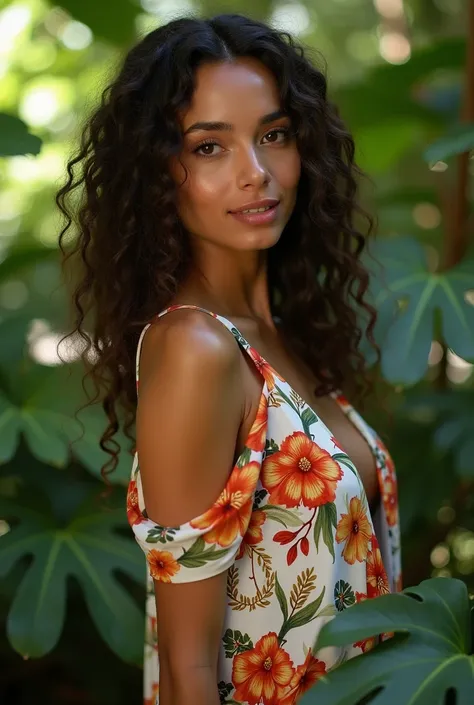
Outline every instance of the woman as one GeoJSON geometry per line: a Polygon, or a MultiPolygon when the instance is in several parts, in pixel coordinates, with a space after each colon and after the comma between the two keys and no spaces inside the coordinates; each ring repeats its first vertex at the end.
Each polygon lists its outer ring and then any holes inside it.
{"type": "Polygon", "coordinates": [[[217,705],[220,702],[291,705],[330,668],[369,648],[373,641],[348,645],[346,649],[311,650],[321,626],[336,612],[354,603],[398,588],[401,581],[396,481],[391,459],[375,434],[338,390],[364,388],[364,362],[358,348],[361,334],[356,313],[368,314],[370,337],[376,315],[364,299],[369,277],[359,260],[366,240],[354,217],[361,213],[356,201],[354,143],[327,97],[324,77],[289,36],[241,16],[227,14],[209,20],[179,19],[152,32],[130,51],[87,129],[79,156],[71,164],[69,181],[57,198],[66,214],[65,198],[78,184],[85,183],[85,200],[79,210],[79,236],[73,251],[83,259],[85,273],[75,293],[78,329],[93,347],[92,378],[105,390],[104,407],[111,423],[101,439],[108,448],[118,427],[119,405],[127,410],[129,429],[135,418],[135,381],[131,372],[136,353],[136,454],[128,493],[128,518],[149,567],[148,632],[145,653],[145,702],[163,705],[217,705]],[[91,335],[84,330],[84,315],[94,313],[91,335]],[[71,168],[83,164],[82,177],[74,181],[71,168]]]}

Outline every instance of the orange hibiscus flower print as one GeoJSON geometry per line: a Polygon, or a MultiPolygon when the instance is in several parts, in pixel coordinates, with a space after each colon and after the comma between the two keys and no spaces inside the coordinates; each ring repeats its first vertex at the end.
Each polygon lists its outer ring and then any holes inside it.
{"type": "Polygon", "coordinates": [[[147,559],[150,569],[150,574],[155,580],[166,583],[170,583],[172,578],[177,574],[180,569],[180,566],[170,552],[151,549],[147,554],[147,559]]]}
{"type": "Polygon", "coordinates": [[[252,498],[259,476],[259,463],[253,461],[240,468],[234,468],[223,491],[213,507],[197,518],[190,521],[192,528],[205,529],[211,529],[202,536],[207,543],[215,543],[227,548],[234,542],[238,535],[243,536],[247,529],[252,511],[253,502],[252,498]]]}
{"type": "Polygon", "coordinates": [[[265,445],[266,436],[267,420],[268,411],[267,402],[265,397],[262,393],[257,413],[257,414],[246,442],[246,446],[251,449],[257,451],[262,451],[265,445]]]}
{"type": "Polygon", "coordinates": [[[317,682],[320,678],[326,674],[326,666],[324,662],[317,659],[312,655],[311,651],[309,651],[303,665],[297,667],[294,675],[290,683],[290,689],[281,702],[281,705],[295,705],[303,694],[317,682]]]}
{"type": "Polygon", "coordinates": [[[347,563],[352,565],[356,561],[363,562],[367,557],[369,542],[372,536],[372,527],[362,506],[361,500],[357,497],[353,497],[350,501],[348,514],[342,514],[337,526],[336,535],[336,541],[339,543],[346,542],[342,554],[347,563]]]}
{"type": "Polygon", "coordinates": [[[378,642],[378,637],[374,636],[361,641],[355,642],[353,646],[361,649],[363,653],[365,653],[371,650],[376,646],[378,642]]]}
{"type": "Polygon", "coordinates": [[[256,350],[250,347],[248,351],[254,362],[257,368],[263,376],[266,382],[268,390],[271,392],[275,386],[275,378],[277,378],[283,382],[285,381],[271,366],[256,350]]]}
{"type": "Polygon", "coordinates": [[[266,514],[264,511],[257,509],[252,512],[249,524],[238,552],[236,559],[238,559],[242,557],[244,553],[246,545],[251,546],[258,545],[263,539],[262,526],[266,519],[266,514]]]}
{"type": "Polygon", "coordinates": [[[152,693],[150,698],[145,698],[144,701],[143,705],[155,705],[156,701],[156,696],[158,695],[159,691],[159,683],[154,681],[153,683],[152,681],[152,693]]]}
{"type": "Polygon", "coordinates": [[[372,537],[372,549],[367,556],[367,591],[368,597],[376,597],[390,592],[390,590],[387,575],[383,564],[378,542],[375,533],[372,537]]]}
{"type": "Polygon", "coordinates": [[[287,652],[282,649],[279,645],[276,632],[270,632],[257,641],[254,648],[246,651],[235,656],[232,671],[232,682],[236,689],[232,699],[239,702],[260,703],[264,705],[278,705],[295,673],[292,662],[287,652]]]}
{"type": "Polygon", "coordinates": [[[382,500],[386,515],[387,522],[389,526],[395,526],[398,522],[398,506],[397,485],[395,477],[395,473],[393,468],[393,464],[391,461],[386,463],[390,471],[383,480],[382,487],[382,500]]]}
{"type": "Polygon", "coordinates": [[[273,504],[282,504],[288,507],[295,507],[302,503],[305,507],[313,508],[334,501],[337,482],[341,479],[343,474],[341,469],[328,452],[321,448],[304,433],[299,430],[284,439],[279,450],[265,459],[262,469],[262,484],[269,492],[270,496],[269,501],[273,504]]]}
{"type": "Polygon", "coordinates": [[[128,488],[127,497],[127,515],[128,521],[131,526],[138,524],[144,521],[145,519],[142,514],[139,507],[138,494],[136,482],[132,480],[129,484],[128,488]]]}

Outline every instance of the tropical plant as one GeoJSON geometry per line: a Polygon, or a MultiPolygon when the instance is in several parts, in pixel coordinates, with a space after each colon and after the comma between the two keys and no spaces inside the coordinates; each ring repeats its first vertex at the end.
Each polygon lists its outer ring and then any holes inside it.
{"type": "MultiPolygon", "coordinates": [[[[105,668],[92,668],[98,662],[114,667],[110,649],[125,662],[140,665],[141,657],[145,566],[125,522],[125,488],[132,456],[123,436],[117,435],[122,451],[111,498],[103,500],[99,470],[107,458],[96,443],[106,419],[98,405],[73,413],[85,401],[75,358],[63,366],[49,353],[69,324],[59,271],[53,177],[35,181],[33,164],[47,172],[68,154],[77,123],[126,45],[141,31],[165,19],[164,2],[142,0],[147,13],[131,0],[119,0],[110,14],[91,0],[63,0],[60,8],[34,0],[5,0],[0,16],[13,11],[16,24],[30,7],[30,18],[6,75],[6,90],[0,90],[0,277],[0,572],[0,610],[8,640],[0,645],[0,660],[11,665],[0,677],[0,699],[12,688],[29,688],[32,665],[15,661],[15,652],[68,673],[80,673],[81,687],[102,704],[125,702],[127,685],[105,668]],[[44,75],[60,96],[57,116],[31,127],[25,117],[25,97],[37,97],[38,72],[44,75]],[[93,40],[78,49],[68,48],[67,32],[77,31],[84,42],[90,26],[93,40]],[[87,644],[77,664],[77,643],[87,644]]],[[[357,5],[320,3],[316,9],[310,1],[293,5],[310,19],[303,42],[322,49],[330,65],[332,94],[355,137],[360,165],[376,180],[376,188],[362,194],[365,204],[379,215],[379,236],[371,251],[381,266],[367,259],[373,270],[371,295],[380,315],[376,335],[382,350],[383,394],[391,411],[391,421],[370,405],[365,411],[369,421],[386,434],[399,471],[406,584],[416,585],[432,574],[459,576],[471,591],[474,587],[474,440],[472,432],[474,339],[474,261],[468,245],[473,216],[471,151],[474,143],[474,2],[469,2],[469,16],[421,0],[405,0],[415,47],[403,64],[365,59],[374,39],[373,25],[391,21],[357,5]],[[349,49],[358,46],[358,61],[349,49]]],[[[421,615],[436,633],[438,621],[410,596],[419,593],[427,605],[448,589],[447,604],[461,589],[449,580],[436,590],[428,582],[398,598],[352,607],[331,628],[357,630],[358,639],[369,632],[355,623],[383,606],[378,627],[386,629],[392,614],[394,629],[403,607],[409,617],[421,615]]],[[[236,10],[267,19],[276,5],[265,0],[228,5],[224,0],[201,0],[199,12],[236,10]]],[[[426,646],[410,626],[410,637],[398,637],[349,665],[353,674],[370,658],[382,661],[408,638],[411,651],[426,646]]],[[[452,607],[461,634],[467,623],[467,608],[452,607]]],[[[63,692],[48,690],[47,703],[72,702],[63,692]]],[[[124,671],[138,694],[140,674],[133,668],[124,671]]],[[[382,686],[393,681],[386,670],[382,686]]],[[[357,674],[362,689],[371,685],[357,674]]],[[[44,677],[48,684],[61,681],[44,677]]],[[[37,696],[31,689],[26,700],[37,696]]]]}
{"type": "Polygon", "coordinates": [[[436,578],[424,581],[417,587],[404,590],[401,594],[387,595],[361,602],[339,614],[321,629],[315,650],[329,646],[344,646],[350,643],[364,643],[380,634],[394,634],[391,638],[364,652],[360,657],[347,661],[318,681],[317,686],[308,692],[300,705],[357,705],[361,703],[377,705],[470,705],[474,691],[474,661],[472,637],[473,626],[472,611],[465,583],[455,579],[436,578]]]}

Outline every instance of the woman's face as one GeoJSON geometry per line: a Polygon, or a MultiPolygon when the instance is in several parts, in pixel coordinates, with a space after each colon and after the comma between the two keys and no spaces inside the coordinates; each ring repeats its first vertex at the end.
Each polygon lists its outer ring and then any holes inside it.
{"type": "Polygon", "coordinates": [[[277,84],[271,72],[259,62],[249,58],[227,63],[205,64],[197,70],[195,91],[191,105],[182,116],[184,147],[179,161],[175,161],[172,168],[173,175],[180,185],[178,203],[179,215],[187,230],[197,238],[222,247],[240,251],[264,249],[276,244],[290,216],[295,203],[301,166],[294,138],[290,134],[291,125],[288,117],[282,113],[277,84]],[[271,206],[266,214],[234,214],[243,207],[254,208],[253,203],[267,199],[266,207],[271,206]],[[181,164],[185,166],[188,173],[187,180],[181,164]]]}

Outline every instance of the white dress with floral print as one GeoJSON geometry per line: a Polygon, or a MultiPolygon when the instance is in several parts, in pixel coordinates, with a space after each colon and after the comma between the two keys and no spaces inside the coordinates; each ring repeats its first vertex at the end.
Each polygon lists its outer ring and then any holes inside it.
{"type": "MultiPolygon", "coordinates": [[[[342,648],[329,647],[316,653],[311,649],[323,624],[335,614],[358,601],[402,588],[396,477],[393,463],[379,438],[341,394],[332,395],[372,449],[376,461],[381,501],[372,517],[358,470],[313,410],[243,337],[230,321],[198,306],[167,307],[158,317],[180,308],[198,309],[216,318],[233,334],[240,347],[249,354],[264,379],[259,408],[244,449],[230,473],[224,490],[207,512],[178,527],[163,527],[146,518],[137,453],[134,459],[127,501],[128,518],[136,539],[146,555],[148,568],[147,626],[144,667],[144,705],[158,704],[159,667],[156,640],[156,614],[152,578],[173,583],[198,581],[228,570],[226,616],[222,634],[217,685],[222,702],[267,705],[295,705],[302,694],[328,670],[373,646],[374,638],[342,648]]],[[[140,336],[137,353],[137,387],[138,391],[138,363],[142,341],[149,323],[140,336]]]]}

